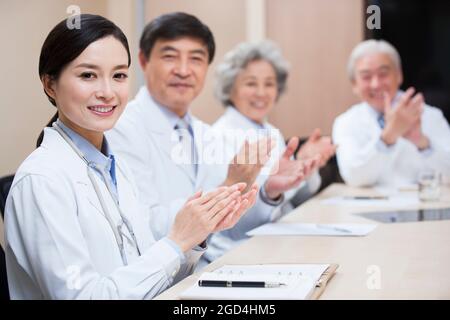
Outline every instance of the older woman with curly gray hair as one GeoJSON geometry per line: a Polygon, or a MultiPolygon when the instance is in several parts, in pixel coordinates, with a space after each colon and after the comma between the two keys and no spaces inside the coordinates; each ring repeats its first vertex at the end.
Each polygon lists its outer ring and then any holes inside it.
{"type": "MultiPolygon", "coordinates": [[[[277,144],[273,157],[286,154],[286,150],[291,149],[296,150],[298,139],[291,139],[286,146],[284,137],[279,130],[267,122],[267,116],[286,89],[289,65],[282,55],[280,50],[274,43],[267,41],[256,43],[242,43],[226,54],[223,62],[216,69],[216,79],[215,94],[219,101],[226,107],[226,111],[213,126],[216,131],[223,132],[232,130],[239,131],[241,140],[248,138],[246,134],[242,135],[242,129],[247,130],[268,131],[273,136],[274,131],[277,144]]],[[[322,137],[319,129],[316,129],[306,143],[302,145],[297,154],[297,158],[301,161],[310,158],[319,159],[304,181],[299,184],[291,186],[285,193],[286,198],[292,197],[297,193],[296,199],[306,200],[319,189],[321,181],[318,172],[318,168],[326,163],[336,150],[329,137],[322,137]]],[[[270,182],[270,175],[260,175],[257,180],[261,186],[270,182]]],[[[272,166],[277,163],[277,157],[268,163],[272,166]]],[[[240,147],[239,143],[234,143],[234,147],[240,147]]]]}

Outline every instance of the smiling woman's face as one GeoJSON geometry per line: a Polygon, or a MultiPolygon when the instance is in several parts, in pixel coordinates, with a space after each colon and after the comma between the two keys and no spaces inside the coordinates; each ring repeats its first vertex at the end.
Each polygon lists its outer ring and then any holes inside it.
{"type": "Polygon", "coordinates": [[[84,137],[87,138],[93,135],[102,134],[113,127],[126,106],[128,95],[128,57],[126,49],[121,42],[112,36],[108,36],[92,43],[75,59],[64,68],[58,79],[51,84],[50,94],[55,100],[59,113],[59,117],[62,122],[84,137]]]}
{"type": "Polygon", "coordinates": [[[256,60],[248,63],[246,67],[237,76],[231,92],[230,99],[237,110],[248,118],[258,123],[263,123],[267,115],[272,109],[275,103],[278,94],[278,90],[275,70],[271,64],[264,60],[256,60]]]}

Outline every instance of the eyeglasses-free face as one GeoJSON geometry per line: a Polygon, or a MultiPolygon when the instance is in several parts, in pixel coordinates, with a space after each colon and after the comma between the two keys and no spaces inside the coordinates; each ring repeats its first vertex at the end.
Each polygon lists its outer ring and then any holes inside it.
{"type": "Polygon", "coordinates": [[[140,52],[140,62],[145,74],[148,89],[154,99],[159,103],[181,117],[186,113],[192,101],[196,98],[203,88],[208,68],[208,53],[206,45],[199,39],[187,37],[184,37],[172,40],[160,39],[156,41],[147,60],[140,52]]]}
{"type": "Polygon", "coordinates": [[[396,67],[390,57],[384,53],[374,53],[362,57],[356,61],[354,79],[352,83],[353,90],[360,99],[366,102],[380,112],[384,112],[384,93],[385,91],[392,100],[394,98],[403,80],[401,71],[396,67]]]}

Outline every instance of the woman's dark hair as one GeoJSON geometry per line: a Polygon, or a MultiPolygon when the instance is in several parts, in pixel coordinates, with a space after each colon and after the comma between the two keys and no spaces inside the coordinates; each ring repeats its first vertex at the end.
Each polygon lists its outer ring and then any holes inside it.
{"type": "Polygon", "coordinates": [[[211,63],[214,57],[215,51],[215,44],[214,37],[210,29],[197,18],[195,16],[181,12],[176,12],[162,15],[156,18],[145,27],[140,40],[140,49],[144,54],[147,60],[156,41],[160,39],[168,40],[172,40],[184,37],[189,37],[201,40],[205,45],[207,47],[209,63],[211,63]]]}
{"type": "MultiPolygon", "coordinates": [[[[76,17],[69,17],[76,20],[79,16],[79,29],[73,26],[69,26],[67,18],[63,20],[54,27],[50,32],[44,42],[41,50],[39,62],[39,76],[42,81],[44,76],[48,76],[53,80],[57,80],[66,66],[75,59],[92,43],[108,36],[112,36],[121,42],[127,51],[128,57],[128,67],[131,63],[131,57],[127,38],[119,27],[109,20],[99,15],[86,14],[82,14],[76,17]]],[[[55,114],[47,125],[51,126],[53,122],[57,120],[59,114],[55,114]]],[[[44,132],[42,131],[37,141],[37,147],[39,147],[42,141],[44,132]]],[[[55,100],[51,97],[44,91],[51,103],[56,106],[55,100]]]]}

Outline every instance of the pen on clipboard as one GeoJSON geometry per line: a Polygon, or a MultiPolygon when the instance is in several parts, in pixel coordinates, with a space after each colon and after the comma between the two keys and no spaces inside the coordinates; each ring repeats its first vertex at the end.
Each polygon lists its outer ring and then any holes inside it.
{"type": "Polygon", "coordinates": [[[283,286],[287,285],[283,283],[272,282],[256,281],[237,281],[215,280],[199,280],[198,285],[202,287],[236,287],[259,288],[275,288],[283,286]]]}

